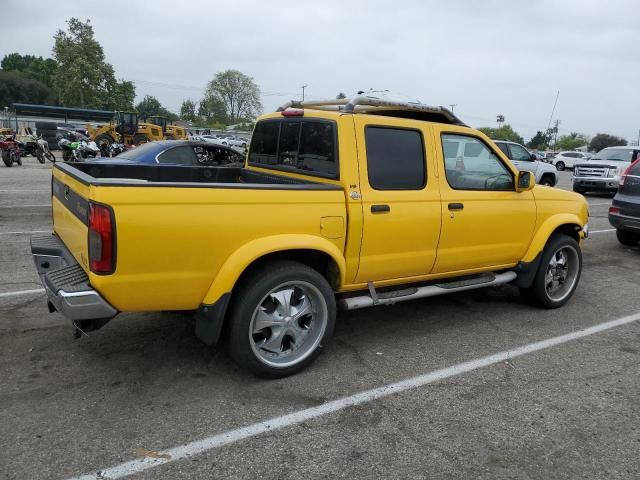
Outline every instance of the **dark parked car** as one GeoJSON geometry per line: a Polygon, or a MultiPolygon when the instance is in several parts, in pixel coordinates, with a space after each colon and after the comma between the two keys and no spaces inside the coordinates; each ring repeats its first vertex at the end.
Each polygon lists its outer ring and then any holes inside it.
{"type": "Polygon", "coordinates": [[[221,166],[231,164],[240,164],[244,162],[244,154],[233,148],[201,141],[183,141],[170,140],[166,141],[158,141],[146,143],[119,154],[114,158],[100,160],[103,162],[112,161],[143,164],[182,165],[188,166],[201,165],[221,166]]]}
{"type": "Polygon", "coordinates": [[[637,245],[640,241],[640,159],[636,159],[625,171],[620,178],[619,187],[609,210],[609,220],[612,226],[616,228],[617,236],[618,240],[624,245],[637,245]]]}

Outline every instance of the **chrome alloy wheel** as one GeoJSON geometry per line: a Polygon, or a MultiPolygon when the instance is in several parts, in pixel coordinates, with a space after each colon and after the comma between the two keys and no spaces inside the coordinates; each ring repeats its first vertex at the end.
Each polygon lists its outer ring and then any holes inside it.
{"type": "Polygon", "coordinates": [[[579,257],[578,253],[573,246],[568,245],[564,245],[557,250],[551,257],[546,269],[545,276],[545,289],[548,297],[554,301],[560,301],[566,298],[571,292],[576,283],[579,272],[579,257]]]}
{"type": "Polygon", "coordinates": [[[249,331],[251,348],[258,359],[265,364],[274,367],[287,367],[298,363],[306,358],[318,348],[326,330],[328,319],[328,306],[320,290],[310,283],[303,281],[293,281],[276,286],[261,300],[253,314],[249,331]]]}

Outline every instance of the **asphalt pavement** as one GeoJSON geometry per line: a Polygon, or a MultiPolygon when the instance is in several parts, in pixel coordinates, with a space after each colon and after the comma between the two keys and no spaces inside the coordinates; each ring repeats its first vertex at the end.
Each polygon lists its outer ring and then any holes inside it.
{"type": "MultiPolygon", "coordinates": [[[[223,349],[208,348],[193,337],[194,319],[179,313],[122,314],[91,336],[74,341],[70,324],[58,314],[48,314],[44,294],[30,291],[40,287],[29,253],[29,232],[50,230],[50,164],[40,165],[28,157],[22,167],[0,168],[0,470],[0,479],[64,479],[92,473],[94,478],[132,474],[130,478],[283,479],[315,478],[516,479],[628,479],[640,478],[640,321],[634,320],[600,331],[586,329],[640,313],[640,249],[620,246],[606,218],[611,196],[589,195],[591,236],[584,244],[584,269],[580,285],[570,302],[558,311],[539,310],[526,305],[512,286],[492,288],[340,314],[333,342],[309,369],[293,377],[272,381],[261,380],[234,366],[223,349]],[[427,381],[408,383],[404,391],[387,390],[401,381],[439,371],[427,381]],[[559,341],[523,353],[512,349],[561,336],[559,341]]],[[[560,188],[570,189],[570,172],[561,172],[560,188]]]]}

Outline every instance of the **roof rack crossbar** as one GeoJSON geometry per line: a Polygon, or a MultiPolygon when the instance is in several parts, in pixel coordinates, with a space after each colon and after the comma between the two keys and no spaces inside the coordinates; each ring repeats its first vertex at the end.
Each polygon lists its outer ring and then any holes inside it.
{"type": "Polygon", "coordinates": [[[453,124],[467,126],[452,111],[442,106],[432,106],[416,102],[404,102],[360,95],[351,99],[336,99],[322,100],[302,101],[292,100],[284,104],[277,109],[278,113],[289,108],[309,108],[322,110],[341,111],[345,113],[355,113],[359,112],[366,113],[374,113],[375,111],[394,110],[429,113],[437,114],[441,115],[453,124]]]}

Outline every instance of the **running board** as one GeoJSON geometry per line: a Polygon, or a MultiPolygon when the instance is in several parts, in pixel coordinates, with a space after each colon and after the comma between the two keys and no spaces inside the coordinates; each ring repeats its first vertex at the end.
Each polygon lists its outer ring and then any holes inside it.
{"type": "Polygon", "coordinates": [[[352,310],[377,305],[388,305],[403,301],[435,296],[456,292],[499,285],[508,283],[514,280],[517,276],[516,272],[510,271],[497,274],[484,274],[470,278],[454,280],[446,282],[420,287],[412,287],[391,291],[387,291],[378,293],[371,282],[369,284],[369,295],[363,295],[343,298],[339,302],[340,306],[348,310],[352,310]]]}

